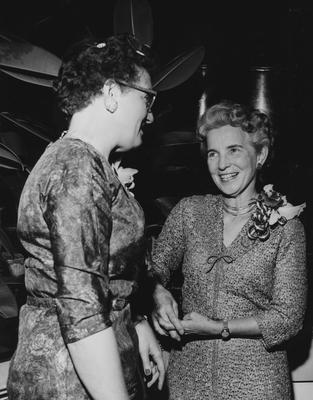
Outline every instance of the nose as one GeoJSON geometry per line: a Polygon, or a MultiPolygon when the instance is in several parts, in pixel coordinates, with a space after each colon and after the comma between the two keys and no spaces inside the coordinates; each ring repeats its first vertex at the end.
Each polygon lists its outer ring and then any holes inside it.
{"type": "Polygon", "coordinates": [[[150,124],[154,122],[154,117],[151,109],[150,109],[147,114],[145,122],[147,123],[145,124],[150,124]]]}
{"type": "Polygon", "coordinates": [[[219,170],[225,170],[230,164],[229,160],[227,156],[227,155],[220,154],[218,162],[218,166],[219,170]]]}

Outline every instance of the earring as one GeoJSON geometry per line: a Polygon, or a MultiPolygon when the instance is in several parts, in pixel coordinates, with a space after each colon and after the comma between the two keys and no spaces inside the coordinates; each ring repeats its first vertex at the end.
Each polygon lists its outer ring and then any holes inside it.
{"type": "Polygon", "coordinates": [[[257,170],[261,170],[263,165],[261,162],[258,162],[256,168],[257,170]]]}
{"type": "Polygon", "coordinates": [[[106,100],[105,105],[106,110],[110,112],[110,113],[114,113],[117,109],[117,102],[111,97],[110,97],[106,100]]]}

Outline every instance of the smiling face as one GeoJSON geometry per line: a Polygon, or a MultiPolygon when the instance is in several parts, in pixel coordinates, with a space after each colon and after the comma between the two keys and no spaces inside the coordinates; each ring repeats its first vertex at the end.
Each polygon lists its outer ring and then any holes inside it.
{"type": "MultiPolygon", "coordinates": [[[[125,86],[127,85],[120,84],[121,88],[121,94],[118,101],[119,105],[120,115],[119,113],[120,129],[121,134],[119,142],[119,151],[126,151],[141,145],[143,132],[142,129],[143,123],[153,123],[153,115],[151,109],[149,108],[150,94],[135,88],[125,86]]],[[[133,84],[140,88],[150,90],[152,88],[150,75],[145,70],[140,71],[139,79],[133,84]]]]}
{"type": "Polygon", "coordinates": [[[258,162],[264,163],[268,151],[264,148],[258,155],[248,133],[244,132],[241,128],[227,125],[222,127],[210,130],[207,134],[206,140],[207,142],[207,162],[209,170],[213,180],[222,193],[228,197],[238,198],[247,198],[249,199],[255,195],[256,174],[258,162]]]}

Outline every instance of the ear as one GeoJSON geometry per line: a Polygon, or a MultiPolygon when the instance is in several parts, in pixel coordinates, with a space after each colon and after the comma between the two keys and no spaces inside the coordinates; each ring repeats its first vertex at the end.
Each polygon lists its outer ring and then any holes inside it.
{"type": "Polygon", "coordinates": [[[104,98],[104,103],[106,110],[110,112],[110,113],[114,113],[117,110],[118,106],[118,97],[120,93],[120,89],[116,83],[112,80],[107,80],[104,84],[102,89],[102,93],[104,98]]]}
{"type": "Polygon", "coordinates": [[[108,79],[104,84],[101,91],[102,91],[102,94],[106,97],[113,97],[116,101],[121,92],[120,86],[112,79],[108,79]]]}
{"type": "Polygon", "coordinates": [[[259,164],[264,165],[265,162],[267,158],[268,154],[269,151],[268,146],[263,146],[260,152],[257,156],[257,165],[259,164]]]}

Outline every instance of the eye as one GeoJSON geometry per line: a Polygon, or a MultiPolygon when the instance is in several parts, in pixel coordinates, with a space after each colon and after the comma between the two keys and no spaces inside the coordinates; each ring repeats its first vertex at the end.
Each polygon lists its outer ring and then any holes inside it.
{"type": "Polygon", "coordinates": [[[146,107],[148,111],[150,111],[154,102],[155,98],[155,96],[149,93],[148,92],[145,96],[146,107]]]}
{"type": "Polygon", "coordinates": [[[147,109],[149,109],[151,101],[151,98],[149,94],[146,94],[145,97],[145,101],[147,109]]]}
{"type": "Polygon", "coordinates": [[[231,148],[230,149],[230,154],[235,155],[239,153],[241,149],[238,147],[233,147],[231,148]]]}
{"type": "Polygon", "coordinates": [[[217,153],[214,151],[208,151],[207,153],[207,157],[208,159],[212,159],[217,156],[217,153]]]}

